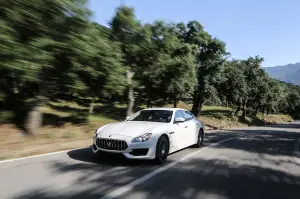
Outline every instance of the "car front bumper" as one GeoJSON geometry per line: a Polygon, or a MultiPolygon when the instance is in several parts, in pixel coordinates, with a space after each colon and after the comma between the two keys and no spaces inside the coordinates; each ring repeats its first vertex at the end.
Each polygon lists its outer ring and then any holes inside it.
{"type": "Polygon", "coordinates": [[[130,141],[126,140],[125,140],[127,144],[127,149],[122,151],[116,150],[110,150],[98,147],[96,143],[96,137],[94,137],[93,140],[93,145],[92,150],[95,154],[102,151],[104,152],[111,153],[119,154],[123,154],[123,156],[129,159],[155,159],[156,149],[156,142],[155,140],[150,138],[148,141],[143,142],[131,143],[130,141]]]}

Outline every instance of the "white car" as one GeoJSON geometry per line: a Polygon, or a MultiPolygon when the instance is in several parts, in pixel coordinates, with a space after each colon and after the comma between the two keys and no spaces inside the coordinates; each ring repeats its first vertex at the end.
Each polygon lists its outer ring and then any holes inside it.
{"type": "Polygon", "coordinates": [[[124,121],[105,125],[97,129],[93,137],[93,147],[92,149],[95,154],[103,152],[118,153],[123,154],[126,158],[133,159],[152,159],[161,164],[165,162],[169,154],[184,148],[194,145],[198,147],[201,147],[203,143],[204,133],[204,128],[202,122],[197,119],[194,115],[185,109],[173,108],[150,108],[148,109],[144,109],[129,117],[124,121]]]}

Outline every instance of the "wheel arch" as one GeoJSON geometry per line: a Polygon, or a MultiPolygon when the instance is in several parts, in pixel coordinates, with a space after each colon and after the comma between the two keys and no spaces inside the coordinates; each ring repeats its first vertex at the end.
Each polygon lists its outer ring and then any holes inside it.
{"type": "Polygon", "coordinates": [[[164,137],[168,140],[169,146],[169,152],[171,148],[171,145],[169,137],[166,133],[164,133],[159,137],[164,137]]]}
{"type": "Polygon", "coordinates": [[[205,131],[203,126],[202,126],[199,131],[199,132],[203,134],[204,137],[205,135],[205,131]]]}
{"type": "Polygon", "coordinates": [[[169,137],[166,133],[164,133],[159,137],[163,136],[167,138],[168,140],[168,142],[170,142],[169,137]]]}

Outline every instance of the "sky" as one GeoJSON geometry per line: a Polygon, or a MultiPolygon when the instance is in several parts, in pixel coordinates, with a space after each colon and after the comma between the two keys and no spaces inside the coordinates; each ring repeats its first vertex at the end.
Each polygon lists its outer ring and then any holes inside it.
{"type": "Polygon", "coordinates": [[[127,6],[134,8],[137,19],[144,23],[148,23],[157,20],[164,20],[168,22],[187,22],[193,20],[199,21],[210,34],[225,42],[228,50],[232,55],[232,58],[241,59],[245,59],[250,56],[259,55],[265,59],[263,67],[277,66],[292,63],[300,62],[300,28],[299,24],[300,14],[299,10],[300,6],[300,0],[89,0],[89,7],[93,12],[92,20],[106,26],[115,13],[116,9],[122,2],[127,6]]]}

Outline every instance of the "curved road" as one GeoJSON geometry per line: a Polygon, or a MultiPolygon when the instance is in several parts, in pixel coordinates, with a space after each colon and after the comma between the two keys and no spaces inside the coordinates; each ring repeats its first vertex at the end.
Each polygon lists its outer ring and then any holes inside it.
{"type": "Polygon", "coordinates": [[[162,166],[155,166],[148,162],[140,161],[128,161],[118,157],[110,157],[96,158],[91,152],[90,148],[74,150],[45,156],[0,163],[0,199],[23,199],[77,199],[81,198],[86,199],[114,198],[127,199],[165,198],[174,199],[178,198],[185,199],[191,198],[222,199],[254,199],[265,198],[300,199],[300,159],[298,155],[297,139],[300,139],[300,123],[278,125],[270,127],[257,127],[207,133],[205,145],[202,149],[189,148],[170,155],[166,164],[162,166]]]}

